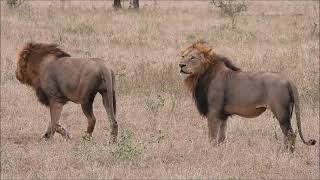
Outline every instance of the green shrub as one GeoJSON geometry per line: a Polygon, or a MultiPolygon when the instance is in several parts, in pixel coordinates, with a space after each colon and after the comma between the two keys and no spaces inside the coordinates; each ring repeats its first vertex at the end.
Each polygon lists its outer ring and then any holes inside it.
{"type": "Polygon", "coordinates": [[[126,160],[130,160],[139,155],[142,153],[140,148],[136,147],[138,146],[133,145],[132,138],[133,140],[133,133],[129,132],[125,132],[125,133],[121,135],[119,140],[115,148],[112,152],[113,156],[117,158],[117,159],[126,160]]]}

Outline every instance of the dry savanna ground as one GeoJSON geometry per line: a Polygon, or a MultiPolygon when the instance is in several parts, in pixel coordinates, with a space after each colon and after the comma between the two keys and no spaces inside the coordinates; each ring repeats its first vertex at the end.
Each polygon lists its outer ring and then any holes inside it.
{"type": "MultiPolygon", "coordinates": [[[[299,88],[302,108],[302,126],[305,137],[319,139],[319,1],[247,1],[248,10],[239,16],[236,28],[232,30],[229,18],[220,13],[219,9],[210,7],[207,2],[160,2],[155,6],[152,1],[146,1],[138,12],[126,9],[115,11],[111,8],[110,2],[71,2],[62,9],[59,3],[35,1],[21,5],[18,9],[8,9],[2,2],[1,13],[1,178],[29,179],[48,178],[52,179],[105,178],[214,178],[230,179],[247,178],[255,179],[272,178],[319,179],[319,144],[310,148],[297,139],[297,147],[293,155],[282,149],[282,134],[278,123],[269,111],[254,120],[233,116],[228,123],[227,138],[226,142],[218,146],[208,145],[206,120],[199,115],[189,93],[185,89],[178,74],[179,49],[198,39],[205,39],[213,46],[216,52],[228,56],[245,71],[276,71],[293,80],[299,88]],[[31,40],[38,42],[51,42],[60,44],[62,48],[74,56],[83,57],[99,57],[104,59],[106,64],[116,70],[119,135],[118,144],[108,145],[108,137],[110,132],[109,123],[99,95],[95,99],[94,110],[97,120],[93,141],[83,141],[81,137],[86,128],[87,122],[79,105],[68,103],[62,113],[61,124],[69,130],[72,136],[71,141],[65,141],[60,135],[55,135],[54,139],[46,142],[41,140],[50,119],[48,110],[37,102],[35,94],[32,89],[22,85],[15,79],[16,54],[24,43],[31,40]]],[[[294,129],[296,129],[295,116],[293,116],[294,129]]]]}

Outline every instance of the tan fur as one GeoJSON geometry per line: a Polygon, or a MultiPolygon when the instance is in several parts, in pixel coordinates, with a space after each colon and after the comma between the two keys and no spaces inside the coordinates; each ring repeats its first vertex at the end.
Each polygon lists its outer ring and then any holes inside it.
{"type": "Polygon", "coordinates": [[[59,124],[60,115],[64,104],[69,101],[81,104],[84,115],[88,118],[88,125],[85,137],[83,138],[87,139],[90,137],[94,129],[96,120],[93,113],[92,106],[93,101],[96,94],[101,93],[103,100],[103,104],[110,117],[111,127],[112,142],[115,142],[118,134],[118,126],[115,117],[116,110],[115,87],[115,80],[113,71],[105,67],[102,59],[97,59],[71,58],[69,54],[61,50],[56,44],[34,43],[27,43],[18,54],[18,59],[16,73],[16,78],[22,83],[31,86],[35,91],[39,101],[50,108],[51,121],[43,138],[50,139],[56,131],[68,139],[69,135],[65,129],[59,124]]]}
{"type": "Polygon", "coordinates": [[[206,116],[208,120],[209,136],[210,141],[215,141],[217,137],[220,144],[225,138],[225,132],[228,116],[233,115],[238,115],[243,117],[252,118],[256,117],[263,113],[267,108],[270,109],[278,120],[285,137],[285,143],[293,152],[295,144],[295,135],[293,132],[290,121],[292,113],[293,107],[295,107],[296,113],[298,130],[301,140],[307,145],[313,145],[317,142],[313,139],[305,141],[302,134],[301,127],[299,102],[297,89],[291,81],[284,78],[279,74],[266,72],[243,72],[238,68],[227,58],[217,54],[211,49],[205,41],[198,41],[181,51],[182,60],[179,64],[180,68],[180,73],[184,75],[184,83],[192,93],[194,100],[201,115],[206,116]]]}

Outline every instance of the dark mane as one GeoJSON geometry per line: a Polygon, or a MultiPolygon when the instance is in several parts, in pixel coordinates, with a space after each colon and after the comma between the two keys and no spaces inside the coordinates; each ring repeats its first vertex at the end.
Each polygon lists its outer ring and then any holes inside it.
{"type": "MultiPolygon", "coordinates": [[[[212,72],[214,72],[213,67],[215,67],[215,63],[212,64],[208,66],[208,67],[203,74],[199,74],[196,79],[194,79],[193,93],[193,98],[195,102],[197,108],[199,112],[202,116],[207,116],[209,111],[208,95],[209,89],[210,81],[212,78],[212,72]]],[[[235,66],[228,58],[214,54],[210,60],[213,60],[210,62],[220,62],[224,64],[225,66],[233,71],[241,71],[241,69],[235,66]]],[[[222,110],[219,114],[221,119],[227,119],[225,118],[230,115],[227,114],[222,110]]]]}
{"type": "Polygon", "coordinates": [[[57,58],[68,57],[70,57],[70,54],[67,53],[60,49],[57,44],[52,44],[38,43],[28,42],[21,51],[18,56],[18,61],[26,61],[30,60],[35,61],[33,60],[40,61],[41,61],[42,58],[48,55],[53,55],[57,58]]]}
{"type": "Polygon", "coordinates": [[[43,89],[39,87],[39,88],[36,89],[36,95],[40,103],[46,106],[49,106],[49,98],[46,93],[42,90],[43,89]]]}
{"type": "MultiPolygon", "coordinates": [[[[207,117],[207,116],[209,112],[209,104],[208,99],[209,87],[212,77],[212,72],[213,72],[211,68],[210,68],[208,69],[196,79],[196,84],[195,82],[192,94],[193,92],[193,98],[195,102],[197,108],[201,116],[203,116],[207,117]]],[[[219,118],[223,120],[225,120],[231,114],[226,114],[224,110],[225,109],[220,109],[218,113],[219,113],[219,118]]]]}
{"type": "Polygon", "coordinates": [[[194,85],[193,92],[193,98],[195,102],[197,108],[200,114],[200,115],[205,116],[208,114],[209,110],[208,97],[208,93],[210,78],[210,76],[208,72],[203,73],[205,74],[199,76],[194,85]]]}

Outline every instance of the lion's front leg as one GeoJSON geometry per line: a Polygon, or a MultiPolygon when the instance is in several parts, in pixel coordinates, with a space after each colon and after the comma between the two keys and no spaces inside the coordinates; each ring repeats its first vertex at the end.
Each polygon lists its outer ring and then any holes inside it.
{"type": "Polygon", "coordinates": [[[46,132],[42,137],[43,138],[46,140],[50,139],[53,135],[54,135],[55,131],[53,127],[52,122],[50,121],[47,129],[46,132]]]}
{"type": "Polygon", "coordinates": [[[209,142],[214,144],[214,146],[217,142],[216,140],[219,129],[222,122],[221,119],[219,119],[216,113],[212,112],[210,113],[209,114],[209,115],[207,119],[208,121],[208,130],[209,142]]]}
{"type": "Polygon", "coordinates": [[[219,134],[218,143],[221,143],[225,140],[226,136],[226,132],[227,120],[222,120],[220,126],[219,134]]]}
{"type": "Polygon", "coordinates": [[[42,136],[46,139],[50,139],[53,135],[56,131],[57,132],[67,139],[71,138],[70,137],[69,134],[59,123],[59,121],[61,114],[63,106],[63,104],[53,101],[51,102],[50,103],[50,110],[51,122],[50,122],[47,130],[44,136],[42,136]]]}

